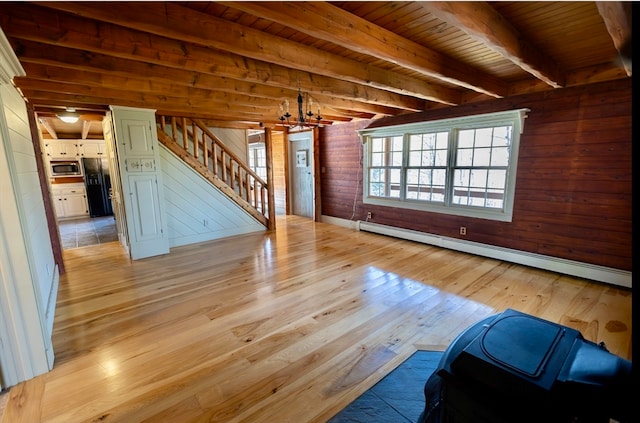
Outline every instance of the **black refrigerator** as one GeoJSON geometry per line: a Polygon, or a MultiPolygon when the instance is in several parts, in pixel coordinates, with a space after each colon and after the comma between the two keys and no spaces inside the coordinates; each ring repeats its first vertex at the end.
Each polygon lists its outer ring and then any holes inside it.
{"type": "Polygon", "coordinates": [[[90,216],[95,217],[113,215],[112,205],[110,197],[110,192],[111,184],[108,160],[105,158],[83,158],[82,160],[84,171],[84,177],[90,216]]]}

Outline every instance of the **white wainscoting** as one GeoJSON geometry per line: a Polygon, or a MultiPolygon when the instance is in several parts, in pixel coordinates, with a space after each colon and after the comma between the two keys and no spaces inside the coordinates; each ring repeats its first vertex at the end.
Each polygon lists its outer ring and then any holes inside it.
{"type": "Polygon", "coordinates": [[[46,372],[53,367],[54,355],[51,340],[58,280],[58,270],[51,245],[29,122],[29,118],[24,100],[9,80],[20,67],[2,32],[0,30],[0,190],[2,198],[0,205],[0,315],[0,375],[3,387],[8,387],[46,372]]]}
{"type": "Polygon", "coordinates": [[[171,247],[185,245],[265,230],[267,229],[237,205],[219,190],[162,145],[160,151],[161,168],[163,173],[163,184],[169,241],[171,247]]]}
{"type": "Polygon", "coordinates": [[[448,237],[368,222],[362,221],[354,221],[328,216],[323,216],[321,221],[357,230],[366,231],[386,235],[473,254],[524,265],[573,276],[597,281],[628,288],[632,288],[632,272],[570,260],[521,251],[448,237]]]}

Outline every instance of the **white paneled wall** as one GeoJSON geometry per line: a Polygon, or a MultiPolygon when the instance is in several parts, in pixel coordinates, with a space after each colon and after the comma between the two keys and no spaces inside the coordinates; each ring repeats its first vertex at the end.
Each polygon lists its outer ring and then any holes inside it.
{"type": "Polygon", "coordinates": [[[170,246],[172,247],[206,241],[253,232],[264,231],[265,227],[258,222],[182,161],[161,145],[160,150],[161,167],[163,175],[163,185],[170,246]]]}
{"type": "Polygon", "coordinates": [[[20,94],[10,82],[11,78],[24,73],[3,34],[0,30],[0,355],[0,379],[3,387],[8,387],[46,372],[52,368],[54,357],[51,340],[59,273],[54,258],[48,231],[43,199],[39,183],[34,146],[32,141],[26,105],[20,94]]]}
{"type": "Polygon", "coordinates": [[[238,157],[248,164],[248,140],[247,131],[242,129],[222,128],[210,128],[208,129],[221,140],[227,148],[228,148],[238,157]]]}

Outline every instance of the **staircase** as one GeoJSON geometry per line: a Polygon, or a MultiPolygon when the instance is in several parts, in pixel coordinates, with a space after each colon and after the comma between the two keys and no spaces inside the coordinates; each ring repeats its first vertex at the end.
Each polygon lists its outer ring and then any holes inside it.
{"type": "Polygon", "coordinates": [[[202,121],[185,117],[156,115],[158,131],[158,140],[177,156],[224,193],[233,201],[262,224],[268,229],[275,229],[275,210],[273,198],[270,192],[268,183],[258,175],[241,159],[229,149],[225,145],[217,136],[210,131],[202,121]]]}

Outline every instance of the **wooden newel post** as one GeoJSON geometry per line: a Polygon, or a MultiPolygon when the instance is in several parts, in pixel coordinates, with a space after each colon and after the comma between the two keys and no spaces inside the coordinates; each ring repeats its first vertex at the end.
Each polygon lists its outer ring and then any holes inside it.
{"type": "Polygon", "coordinates": [[[313,139],[312,143],[313,147],[313,160],[314,162],[312,168],[314,173],[313,177],[314,183],[314,193],[313,204],[314,210],[313,215],[314,221],[321,222],[322,211],[321,192],[321,177],[322,175],[320,163],[320,131],[318,127],[313,128],[313,139]]]}
{"type": "Polygon", "coordinates": [[[271,129],[269,128],[265,128],[265,138],[266,160],[267,173],[268,201],[268,221],[269,219],[268,228],[270,230],[276,230],[275,194],[273,172],[272,136],[271,129]]]}

